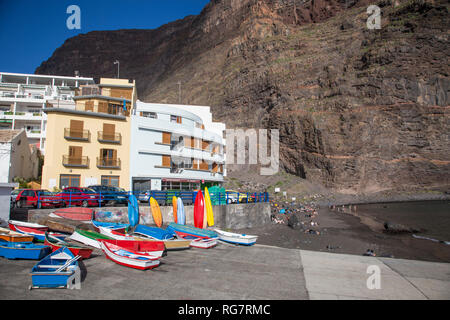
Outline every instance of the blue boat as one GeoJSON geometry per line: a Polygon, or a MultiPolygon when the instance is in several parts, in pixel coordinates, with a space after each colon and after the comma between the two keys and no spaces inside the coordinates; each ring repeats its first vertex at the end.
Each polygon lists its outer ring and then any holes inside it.
{"type": "Polygon", "coordinates": [[[167,228],[167,231],[171,231],[176,233],[179,237],[180,236],[185,239],[207,238],[211,238],[213,239],[218,238],[218,234],[215,232],[210,230],[197,228],[192,226],[184,225],[176,223],[170,222],[167,228]]]}
{"type": "Polygon", "coordinates": [[[74,256],[70,250],[65,247],[61,247],[61,248],[53,252],[37,263],[31,270],[32,284],[29,288],[52,288],[69,287],[76,276],[79,284],[80,278],[80,273],[78,263],[79,256],[74,256]]]}
{"type": "Polygon", "coordinates": [[[134,232],[134,234],[140,234],[159,240],[166,240],[173,239],[177,237],[176,233],[172,230],[165,230],[161,228],[148,226],[139,224],[135,227],[134,232]]]}
{"type": "Polygon", "coordinates": [[[51,252],[51,248],[45,245],[35,244],[31,242],[7,242],[0,239],[0,256],[4,257],[8,259],[19,259],[40,260],[51,252]]]}
{"type": "Polygon", "coordinates": [[[129,224],[118,223],[110,222],[103,222],[95,220],[92,220],[92,225],[93,223],[94,228],[98,229],[98,227],[101,227],[113,229],[119,229],[131,227],[130,226],[129,224]]]}

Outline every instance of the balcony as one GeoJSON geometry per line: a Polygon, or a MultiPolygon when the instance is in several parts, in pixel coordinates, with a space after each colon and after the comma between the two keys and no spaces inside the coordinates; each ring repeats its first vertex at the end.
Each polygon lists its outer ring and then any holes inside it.
{"type": "Polygon", "coordinates": [[[65,128],[64,131],[64,138],[68,140],[85,141],[89,141],[90,134],[89,130],[76,130],[69,128],[65,128]]]}
{"type": "Polygon", "coordinates": [[[89,158],[86,156],[76,157],[65,155],[63,155],[63,166],[68,167],[87,168],[89,167],[89,158]]]}
{"type": "Polygon", "coordinates": [[[121,167],[121,161],[120,159],[108,158],[101,158],[97,157],[97,167],[101,169],[120,169],[121,167]]]}
{"type": "Polygon", "coordinates": [[[120,133],[104,133],[103,131],[99,131],[98,134],[98,141],[102,143],[118,144],[122,144],[121,143],[122,138],[120,133]]]}

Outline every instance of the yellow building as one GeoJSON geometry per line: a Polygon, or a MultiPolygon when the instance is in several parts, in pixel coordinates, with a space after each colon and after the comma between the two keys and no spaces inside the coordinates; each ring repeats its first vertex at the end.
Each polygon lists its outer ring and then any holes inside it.
{"type": "Polygon", "coordinates": [[[47,114],[46,150],[42,178],[42,189],[53,190],[55,187],[61,189],[72,186],[83,187],[100,184],[116,186],[129,190],[130,186],[129,175],[130,133],[130,116],[135,105],[137,97],[135,81],[131,82],[126,79],[117,79],[101,78],[99,85],[92,85],[80,86],[74,99],[76,104],[72,108],[47,105],[44,110],[47,114]]]}

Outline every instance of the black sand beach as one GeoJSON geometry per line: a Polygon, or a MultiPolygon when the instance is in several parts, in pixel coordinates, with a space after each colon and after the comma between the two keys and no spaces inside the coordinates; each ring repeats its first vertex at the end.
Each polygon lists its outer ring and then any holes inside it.
{"type": "MultiPolygon", "coordinates": [[[[450,245],[425,239],[414,238],[412,233],[386,233],[383,224],[387,218],[392,222],[414,227],[425,225],[430,227],[430,221],[423,217],[407,215],[403,213],[395,215],[393,211],[386,210],[391,204],[377,204],[386,211],[378,210],[371,210],[363,205],[358,205],[355,212],[348,207],[331,210],[327,207],[322,207],[317,210],[317,214],[310,217],[310,213],[295,213],[300,218],[304,229],[294,229],[287,224],[288,218],[293,213],[276,214],[276,219],[284,222],[280,223],[274,222],[263,227],[239,230],[239,232],[259,235],[257,243],[288,248],[297,248],[307,250],[363,255],[370,249],[377,256],[439,262],[450,262],[450,245]],[[383,212],[389,212],[387,217],[383,217],[383,212]]],[[[449,230],[449,225],[443,225],[448,220],[444,220],[441,212],[440,220],[432,223],[435,227],[441,225],[441,230],[449,230]]],[[[422,229],[415,235],[426,237],[431,231],[422,229]]],[[[419,205],[423,206],[431,203],[423,202],[419,204],[407,203],[415,207],[419,205]]],[[[448,201],[442,201],[442,205],[448,205],[448,201]]],[[[440,237],[446,237],[441,232],[440,237]]],[[[450,215],[448,211],[445,219],[450,215]]]]}

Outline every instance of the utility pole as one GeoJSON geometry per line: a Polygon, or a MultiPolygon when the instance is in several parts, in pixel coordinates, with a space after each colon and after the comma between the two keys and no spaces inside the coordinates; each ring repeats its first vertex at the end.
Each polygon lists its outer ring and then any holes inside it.
{"type": "Polygon", "coordinates": [[[117,78],[120,78],[120,72],[119,74],[120,70],[120,62],[117,60],[113,63],[118,65],[117,72],[117,78]]]}

